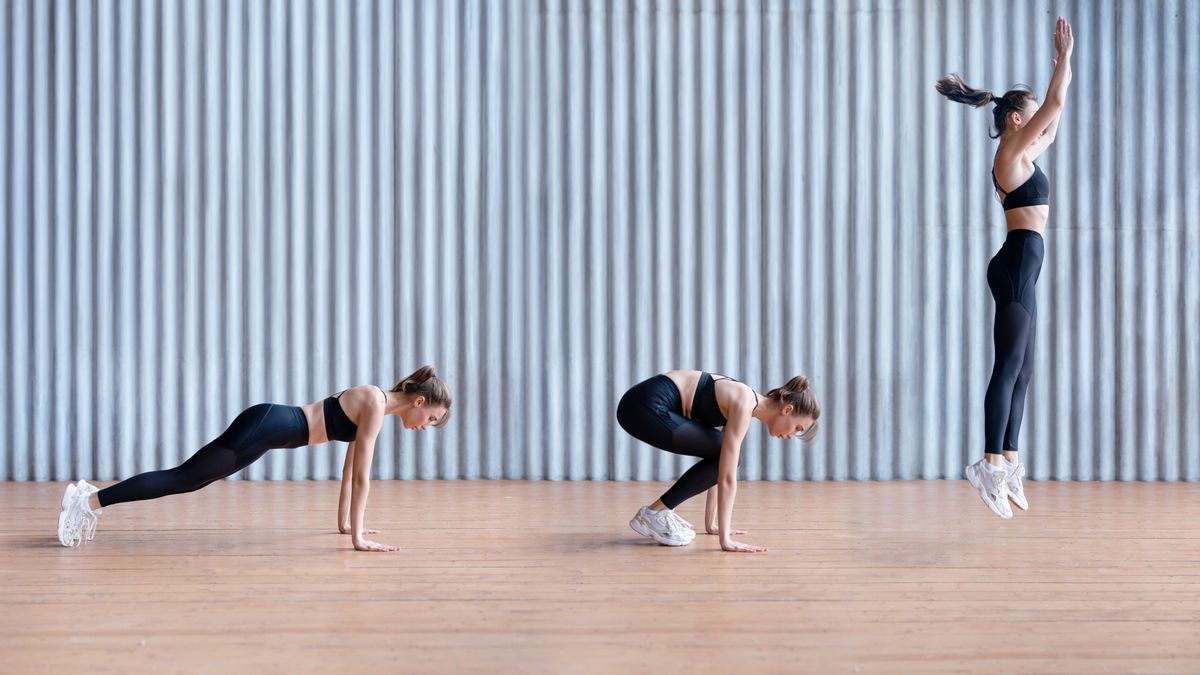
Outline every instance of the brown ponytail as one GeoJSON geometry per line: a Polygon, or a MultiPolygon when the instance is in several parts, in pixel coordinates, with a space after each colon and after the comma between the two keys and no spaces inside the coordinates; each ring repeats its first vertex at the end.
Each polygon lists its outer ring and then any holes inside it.
{"type": "Polygon", "coordinates": [[[977,108],[990,103],[997,104],[993,111],[993,120],[995,133],[988,132],[992,138],[997,138],[1006,131],[1008,114],[1023,110],[1027,102],[1036,98],[1031,90],[1024,85],[1017,85],[1002,96],[998,96],[988,89],[974,89],[966,84],[959,73],[952,73],[938,79],[935,86],[938,92],[950,100],[977,108]]]}
{"type": "Polygon", "coordinates": [[[452,404],[452,397],[448,385],[438,377],[434,365],[425,365],[418,369],[395,385],[390,391],[401,393],[411,397],[424,396],[428,404],[445,406],[448,412],[432,426],[441,428],[448,422],[450,415],[449,409],[452,404]]]}
{"type": "Polygon", "coordinates": [[[811,388],[808,378],[802,375],[798,375],[787,381],[783,386],[768,391],[766,397],[776,402],[781,406],[786,405],[792,405],[796,415],[807,415],[812,417],[814,423],[801,434],[801,440],[807,442],[814,439],[817,429],[817,420],[820,416],[820,406],[811,388]]]}

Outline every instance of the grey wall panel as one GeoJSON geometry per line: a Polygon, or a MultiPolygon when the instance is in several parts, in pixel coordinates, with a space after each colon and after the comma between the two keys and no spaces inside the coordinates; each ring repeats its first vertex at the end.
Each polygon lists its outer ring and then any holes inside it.
{"type": "MultiPolygon", "coordinates": [[[[377,454],[377,476],[411,478],[666,479],[691,463],[633,441],[614,424],[614,404],[629,385],[671,367],[701,367],[742,377],[764,391],[796,373],[808,373],[824,405],[823,434],[810,448],[750,433],[742,471],[746,479],[953,478],[982,447],[982,396],[991,366],[991,306],[983,271],[1005,232],[989,183],[988,114],[941,100],[931,86],[939,74],[960,69],[971,83],[1000,89],[1022,81],[1043,92],[1049,78],[1053,16],[1067,14],[1076,26],[1075,77],[1058,141],[1041,162],[1054,183],[1047,256],[1040,283],[1039,348],[1022,443],[1034,478],[1197,480],[1200,468],[1200,138],[1190,97],[1200,89],[1200,10],[1188,2],[659,1],[419,2],[303,0],[0,1],[0,406],[9,418],[0,479],[116,478],[179,462],[255,401],[308,402],[356,382],[388,385],[421,363],[435,362],[456,391],[456,418],[448,428],[420,435],[388,426],[377,454]]],[[[277,479],[337,476],[338,447],[273,452],[243,477],[277,479]]]]}

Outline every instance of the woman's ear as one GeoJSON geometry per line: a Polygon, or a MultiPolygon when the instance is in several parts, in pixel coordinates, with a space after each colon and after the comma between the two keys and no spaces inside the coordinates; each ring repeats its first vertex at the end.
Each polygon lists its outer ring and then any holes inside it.
{"type": "Polygon", "coordinates": [[[426,399],[423,395],[419,395],[412,400],[412,405],[415,407],[422,407],[425,405],[426,399]]]}

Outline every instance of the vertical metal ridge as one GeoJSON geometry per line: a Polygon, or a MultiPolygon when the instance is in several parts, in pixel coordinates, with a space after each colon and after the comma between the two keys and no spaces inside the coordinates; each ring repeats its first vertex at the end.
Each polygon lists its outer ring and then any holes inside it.
{"type": "MultiPolygon", "coordinates": [[[[6,318],[0,329],[0,381],[9,382],[12,377],[11,359],[12,307],[10,300],[12,247],[11,242],[12,203],[13,143],[14,112],[13,83],[13,17],[14,3],[0,3],[0,217],[6,225],[0,233],[0,282],[6,290],[0,294],[0,315],[6,318]]],[[[12,480],[15,476],[15,452],[9,451],[0,461],[0,480],[12,480]]]]}

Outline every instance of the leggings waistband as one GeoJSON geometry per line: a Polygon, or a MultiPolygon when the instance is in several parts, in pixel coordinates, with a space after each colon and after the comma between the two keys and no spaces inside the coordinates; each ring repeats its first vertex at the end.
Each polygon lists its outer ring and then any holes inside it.
{"type": "Polygon", "coordinates": [[[1006,237],[1005,242],[1020,242],[1031,239],[1040,241],[1044,240],[1041,234],[1033,230],[1017,228],[1008,231],[1006,237]]]}
{"type": "Polygon", "coordinates": [[[302,408],[297,406],[290,406],[296,418],[296,423],[298,427],[298,436],[302,439],[301,446],[308,445],[309,437],[309,430],[307,418],[302,408]]]}

